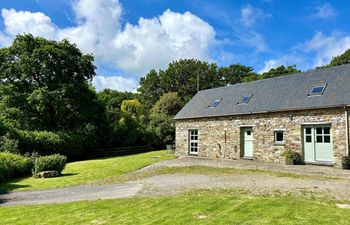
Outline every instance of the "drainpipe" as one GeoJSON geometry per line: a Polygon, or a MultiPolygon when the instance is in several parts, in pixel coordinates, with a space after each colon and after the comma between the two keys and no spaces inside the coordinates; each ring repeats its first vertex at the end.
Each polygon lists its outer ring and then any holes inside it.
{"type": "Polygon", "coordinates": [[[348,114],[347,108],[348,107],[344,106],[345,113],[345,117],[346,131],[346,148],[347,154],[349,157],[349,129],[348,114]]]}

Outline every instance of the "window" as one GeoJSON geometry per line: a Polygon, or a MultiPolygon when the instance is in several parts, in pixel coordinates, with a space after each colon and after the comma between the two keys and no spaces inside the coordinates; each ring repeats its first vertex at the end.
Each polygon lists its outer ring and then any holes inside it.
{"type": "Polygon", "coordinates": [[[323,94],[326,87],[326,84],[322,85],[313,86],[310,91],[308,95],[310,96],[321,95],[323,94]]]}
{"type": "Polygon", "coordinates": [[[216,99],[215,101],[214,99],[208,107],[214,108],[218,106],[222,99],[216,99]]]}
{"type": "Polygon", "coordinates": [[[285,143],[284,138],[284,131],[280,130],[281,131],[274,131],[274,140],[275,144],[283,144],[285,143]]]}
{"type": "Polygon", "coordinates": [[[316,127],[316,143],[331,143],[330,131],[330,127],[316,127]]]}
{"type": "Polygon", "coordinates": [[[248,96],[243,96],[239,102],[237,103],[240,104],[244,104],[248,103],[252,96],[252,95],[248,96]]]}
{"type": "Polygon", "coordinates": [[[198,153],[198,130],[194,129],[190,129],[192,130],[189,130],[189,154],[192,155],[197,155],[198,153]]]}

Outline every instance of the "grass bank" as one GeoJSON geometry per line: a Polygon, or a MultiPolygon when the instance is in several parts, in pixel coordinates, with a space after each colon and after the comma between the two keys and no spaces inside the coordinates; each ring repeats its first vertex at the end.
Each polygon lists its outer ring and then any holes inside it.
{"type": "Polygon", "coordinates": [[[90,160],[68,163],[61,176],[56,178],[44,179],[35,179],[31,177],[16,179],[6,182],[0,184],[0,191],[23,190],[29,190],[53,188],[74,186],[84,184],[100,184],[109,183],[124,174],[129,173],[156,162],[174,157],[174,155],[170,155],[165,151],[155,151],[151,152],[133,155],[98,159],[90,160]]]}

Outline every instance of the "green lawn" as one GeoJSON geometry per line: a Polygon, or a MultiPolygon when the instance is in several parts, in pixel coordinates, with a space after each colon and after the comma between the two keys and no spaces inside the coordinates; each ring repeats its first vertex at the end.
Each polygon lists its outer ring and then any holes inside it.
{"type": "Polygon", "coordinates": [[[289,197],[260,197],[234,194],[227,191],[213,191],[199,192],[198,194],[194,193],[183,194],[178,196],[153,198],[149,197],[139,198],[131,198],[111,200],[88,201],[64,204],[31,206],[0,207],[0,220],[2,224],[72,224],[76,225],[81,224],[171,224],[214,224],[216,225],[223,224],[315,224],[319,225],[324,224],[350,224],[350,209],[340,209],[336,207],[334,202],[325,200],[320,201],[289,197]]]}
{"type": "Polygon", "coordinates": [[[174,155],[170,155],[165,151],[155,151],[134,155],[124,156],[90,160],[68,163],[61,177],[46,179],[35,179],[31,177],[13,180],[0,184],[0,191],[19,190],[26,190],[41,189],[62,187],[73,186],[83,184],[92,183],[101,184],[115,182],[122,175],[136,170],[156,162],[174,157],[174,155]]]}

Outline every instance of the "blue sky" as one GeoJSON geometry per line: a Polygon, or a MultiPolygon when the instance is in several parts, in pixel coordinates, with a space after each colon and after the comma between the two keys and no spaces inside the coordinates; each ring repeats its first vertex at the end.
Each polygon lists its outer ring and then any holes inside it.
{"type": "Polygon", "coordinates": [[[93,82],[98,90],[105,88],[133,91],[137,87],[139,78],[145,75],[151,68],[164,69],[170,61],[182,58],[196,58],[216,63],[222,66],[237,63],[252,66],[256,72],[262,72],[276,66],[296,64],[298,68],[305,70],[328,63],[331,58],[340,54],[350,47],[350,27],[347,23],[350,19],[350,1],[343,0],[335,1],[267,0],[245,1],[228,1],[218,0],[214,1],[184,0],[173,1],[159,0],[137,0],[133,1],[117,0],[13,0],[0,2],[1,13],[0,24],[0,47],[9,46],[17,33],[31,33],[35,35],[57,40],[66,38],[78,45],[84,53],[94,53],[97,68],[97,75],[93,82]]]}

